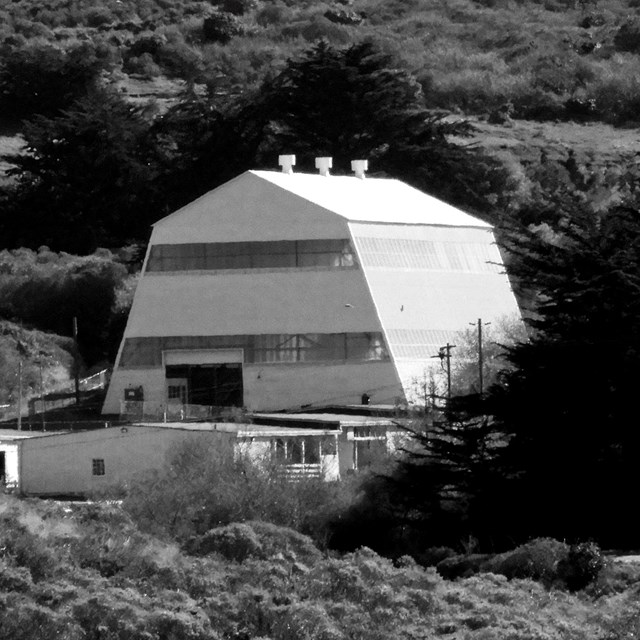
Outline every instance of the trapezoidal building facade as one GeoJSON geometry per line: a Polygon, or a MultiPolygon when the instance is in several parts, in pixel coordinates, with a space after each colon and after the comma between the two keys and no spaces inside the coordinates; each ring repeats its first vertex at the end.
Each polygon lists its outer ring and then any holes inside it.
{"type": "Polygon", "coordinates": [[[316,406],[360,403],[364,393],[376,404],[402,403],[410,397],[412,381],[434,362],[432,355],[478,317],[487,321],[519,311],[490,225],[396,180],[365,177],[361,168],[354,177],[293,173],[288,165],[285,171],[247,171],[155,224],[102,412],[119,414],[123,400],[144,401],[146,413],[159,413],[175,405],[242,406],[257,412],[316,406]]]}

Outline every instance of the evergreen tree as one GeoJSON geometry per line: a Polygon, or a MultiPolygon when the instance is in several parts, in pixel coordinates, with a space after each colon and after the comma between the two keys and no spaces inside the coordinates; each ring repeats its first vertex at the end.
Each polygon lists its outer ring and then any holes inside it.
{"type": "Polygon", "coordinates": [[[270,122],[262,149],[273,154],[287,152],[298,154],[299,167],[312,170],[314,156],[332,156],[336,173],[350,172],[350,160],[369,159],[371,172],[402,179],[419,188],[466,208],[489,215],[500,201],[500,193],[509,187],[507,176],[500,163],[473,147],[452,142],[450,136],[465,137],[471,132],[467,122],[450,120],[427,110],[421,85],[391,57],[368,40],[340,49],[322,41],[297,60],[291,60],[282,73],[262,87],[260,101],[262,115],[267,114],[270,122]]]}
{"type": "Polygon", "coordinates": [[[50,116],[59,115],[62,110],[69,107],[73,101],[82,97],[97,86],[100,72],[109,65],[109,49],[84,42],[65,49],[49,44],[35,42],[21,47],[5,48],[0,53],[0,107],[4,117],[23,119],[31,117],[35,114],[50,116]]]}
{"type": "Polygon", "coordinates": [[[157,152],[148,135],[149,123],[142,110],[127,103],[112,93],[97,91],[79,100],[60,115],[50,118],[38,116],[27,124],[24,134],[27,144],[27,154],[8,158],[15,167],[10,171],[16,178],[15,182],[4,190],[0,215],[0,234],[4,246],[48,247],[78,253],[88,253],[100,246],[120,246],[133,239],[147,238],[150,223],[160,217],[162,210],[159,199],[157,152]]]}
{"type": "Polygon", "coordinates": [[[596,537],[602,544],[629,544],[632,521],[628,501],[633,500],[640,435],[634,423],[635,397],[640,361],[640,216],[636,206],[617,206],[604,213],[564,220],[555,228],[511,229],[504,237],[513,256],[511,272],[517,283],[535,294],[529,311],[532,339],[514,348],[509,355],[515,369],[504,373],[501,386],[493,387],[485,410],[494,416],[496,426],[510,439],[503,461],[518,477],[512,487],[515,502],[506,506],[506,526],[519,536],[548,535],[563,538],[596,537]]]}

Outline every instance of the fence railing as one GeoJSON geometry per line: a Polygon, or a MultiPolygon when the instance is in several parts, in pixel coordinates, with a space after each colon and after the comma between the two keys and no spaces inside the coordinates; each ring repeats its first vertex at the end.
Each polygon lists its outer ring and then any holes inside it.
{"type": "MultiPolygon", "coordinates": [[[[76,401],[75,394],[75,384],[72,382],[46,391],[43,398],[41,394],[28,394],[23,395],[21,404],[23,416],[31,416],[55,409],[73,405],[76,401]]],[[[105,388],[108,382],[108,369],[104,369],[92,375],[79,380],[79,392],[84,393],[105,388]]],[[[16,403],[0,405],[0,421],[15,420],[18,416],[18,407],[16,403]]]]}
{"type": "Polygon", "coordinates": [[[296,464],[282,463],[277,467],[277,471],[280,476],[289,481],[300,480],[310,478],[323,478],[323,469],[321,464],[296,464]]]}
{"type": "Polygon", "coordinates": [[[120,401],[120,420],[173,422],[190,421],[212,421],[229,418],[242,413],[242,409],[235,407],[186,404],[161,404],[156,402],[140,401],[120,401]]]}

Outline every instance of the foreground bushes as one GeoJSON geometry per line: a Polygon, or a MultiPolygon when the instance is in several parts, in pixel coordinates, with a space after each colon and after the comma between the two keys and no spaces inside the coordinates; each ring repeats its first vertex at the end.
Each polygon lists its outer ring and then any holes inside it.
{"type": "MultiPolygon", "coordinates": [[[[627,571],[624,590],[611,596],[604,592],[598,597],[550,589],[535,581],[483,573],[451,582],[405,557],[394,563],[365,548],[338,558],[324,557],[306,537],[284,528],[257,522],[229,525],[198,537],[197,556],[189,556],[173,546],[141,532],[119,507],[96,504],[59,506],[37,501],[20,501],[4,496],[0,500],[0,637],[15,640],[87,640],[236,640],[261,637],[276,640],[380,640],[446,636],[470,639],[632,638],[640,623],[640,609],[636,594],[640,571],[636,567],[635,578],[627,571]],[[236,541],[252,540],[238,555],[236,541]],[[218,551],[227,550],[235,559],[227,560],[218,551]]],[[[555,552],[561,544],[546,540],[516,551],[519,558],[537,558],[555,552]]]]}
{"type": "MultiPolygon", "coordinates": [[[[219,442],[203,447],[201,443],[188,441],[176,450],[164,469],[150,473],[128,487],[123,507],[143,530],[158,533],[181,542],[203,535],[215,528],[237,522],[260,520],[291,528],[311,536],[317,544],[325,548],[332,533],[334,520],[340,517],[352,499],[357,486],[357,480],[341,483],[328,483],[318,479],[305,479],[295,483],[287,482],[276,466],[267,461],[234,454],[231,445],[221,446],[219,442]]],[[[208,544],[224,546],[224,534],[216,532],[208,543],[206,536],[197,539],[196,547],[206,549],[208,544]]],[[[235,528],[229,532],[237,545],[244,532],[249,537],[248,530],[235,528]]]]}
{"type": "Polygon", "coordinates": [[[548,538],[541,538],[520,546],[513,550],[495,555],[481,554],[474,554],[450,557],[443,560],[437,564],[438,571],[443,577],[451,579],[466,577],[480,573],[492,573],[502,575],[509,579],[532,579],[540,582],[548,587],[554,586],[576,591],[583,589],[598,579],[605,566],[601,550],[594,542],[578,543],[570,546],[564,543],[548,538]]]}

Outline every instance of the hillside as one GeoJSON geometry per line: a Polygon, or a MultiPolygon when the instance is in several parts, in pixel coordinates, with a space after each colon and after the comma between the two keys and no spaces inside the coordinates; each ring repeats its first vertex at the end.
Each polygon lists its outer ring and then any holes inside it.
{"type": "MultiPolygon", "coordinates": [[[[285,61],[322,37],[336,46],[371,38],[396,57],[421,83],[429,107],[467,115],[483,116],[502,111],[519,120],[605,122],[619,126],[636,126],[640,95],[640,8],[636,0],[457,0],[444,3],[434,0],[341,0],[333,2],[299,2],[243,0],[218,0],[210,3],[190,0],[114,0],[99,3],[94,0],[4,1],[0,4],[0,82],[3,86],[3,130],[21,131],[20,119],[40,109],[24,97],[38,82],[29,76],[38,60],[48,56],[49,72],[55,67],[54,49],[101,65],[103,82],[111,84],[134,101],[152,100],[158,109],[189,86],[206,87],[218,96],[248,92],[283,68],[285,61]]],[[[593,152],[597,162],[601,144],[607,145],[608,129],[589,129],[583,135],[578,127],[550,127],[549,139],[593,152]]],[[[526,126],[512,128],[508,135],[518,143],[508,145],[515,154],[537,145],[538,132],[526,126]]],[[[493,148],[492,133],[481,127],[479,138],[493,148]]]]}

